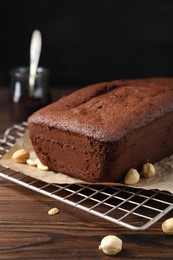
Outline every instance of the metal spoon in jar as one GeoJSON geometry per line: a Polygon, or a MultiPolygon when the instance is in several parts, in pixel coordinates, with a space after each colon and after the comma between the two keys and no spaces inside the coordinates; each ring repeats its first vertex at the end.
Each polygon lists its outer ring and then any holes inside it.
{"type": "Polygon", "coordinates": [[[33,95],[35,82],[37,71],[40,55],[41,52],[42,42],[41,34],[39,30],[34,30],[31,38],[30,51],[30,60],[29,77],[29,94],[31,98],[33,95]]]}

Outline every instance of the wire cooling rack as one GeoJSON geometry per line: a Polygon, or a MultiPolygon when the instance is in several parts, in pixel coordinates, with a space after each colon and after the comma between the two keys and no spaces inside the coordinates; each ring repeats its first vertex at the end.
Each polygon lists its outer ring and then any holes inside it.
{"type": "MultiPolygon", "coordinates": [[[[25,175],[21,172],[16,172],[0,166],[0,176],[6,179],[37,192],[73,206],[107,220],[125,227],[132,230],[145,230],[161,218],[173,208],[173,197],[170,193],[157,191],[158,190],[149,190],[139,189],[123,186],[109,186],[89,184],[49,184],[25,175]]],[[[6,130],[2,139],[0,139],[0,158],[13,146],[17,139],[23,135],[27,128],[27,123],[23,122],[23,123],[14,125],[6,130]]]]}

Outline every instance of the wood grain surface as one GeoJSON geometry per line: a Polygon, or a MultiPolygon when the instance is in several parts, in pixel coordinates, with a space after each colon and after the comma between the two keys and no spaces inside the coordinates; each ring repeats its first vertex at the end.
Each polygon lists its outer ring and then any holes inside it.
{"type": "MultiPolygon", "coordinates": [[[[173,236],[166,235],[162,232],[161,225],[163,221],[169,217],[173,217],[173,212],[171,212],[145,231],[132,231],[112,223],[73,207],[57,201],[4,179],[0,177],[0,259],[115,259],[165,259],[169,260],[173,259],[173,236]],[[116,235],[123,240],[123,250],[114,257],[108,256],[98,250],[101,239],[108,234],[116,235]],[[48,210],[56,206],[60,210],[59,214],[52,216],[48,215],[48,210]]],[[[0,103],[0,134],[2,135],[5,129],[13,124],[10,120],[8,115],[6,101],[6,89],[1,88],[0,103]]],[[[57,88],[56,89],[56,96],[61,95],[57,88]]],[[[140,222],[136,216],[136,223],[140,222]]]]}

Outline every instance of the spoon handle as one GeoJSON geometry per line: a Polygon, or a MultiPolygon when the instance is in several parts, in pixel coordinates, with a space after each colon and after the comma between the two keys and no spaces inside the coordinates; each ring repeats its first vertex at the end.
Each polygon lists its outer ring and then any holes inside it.
{"type": "Polygon", "coordinates": [[[38,30],[34,30],[31,38],[30,51],[30,61],[29,78],[29,93],[31,97],[33,94],[34,87],[35,83],[35,81],[37,70],[38,65],[41,51],[42,44],[42,40],[40,31],[38,30]]]}

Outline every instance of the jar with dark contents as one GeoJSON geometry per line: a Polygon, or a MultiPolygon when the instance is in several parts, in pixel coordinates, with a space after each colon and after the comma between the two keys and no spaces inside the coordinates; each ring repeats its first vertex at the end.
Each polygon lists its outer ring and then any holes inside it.
{"type": "Polygon", "coordinates": [[[10,71],[11,79],[11,84],[9,94],[9,112],[11,120],[16,123],[19,123],[23,121],[27,121],[27,119],[31,114],[45,106],[51,103],[51,93],[48,80],[49,80],[49,71],[47,68],[41,67],[38,68],[35,83],[34,90],[32,96],[29,95],[29,68],[25,67],[17,67],[19,68],[15,68],[10,71]]]}

